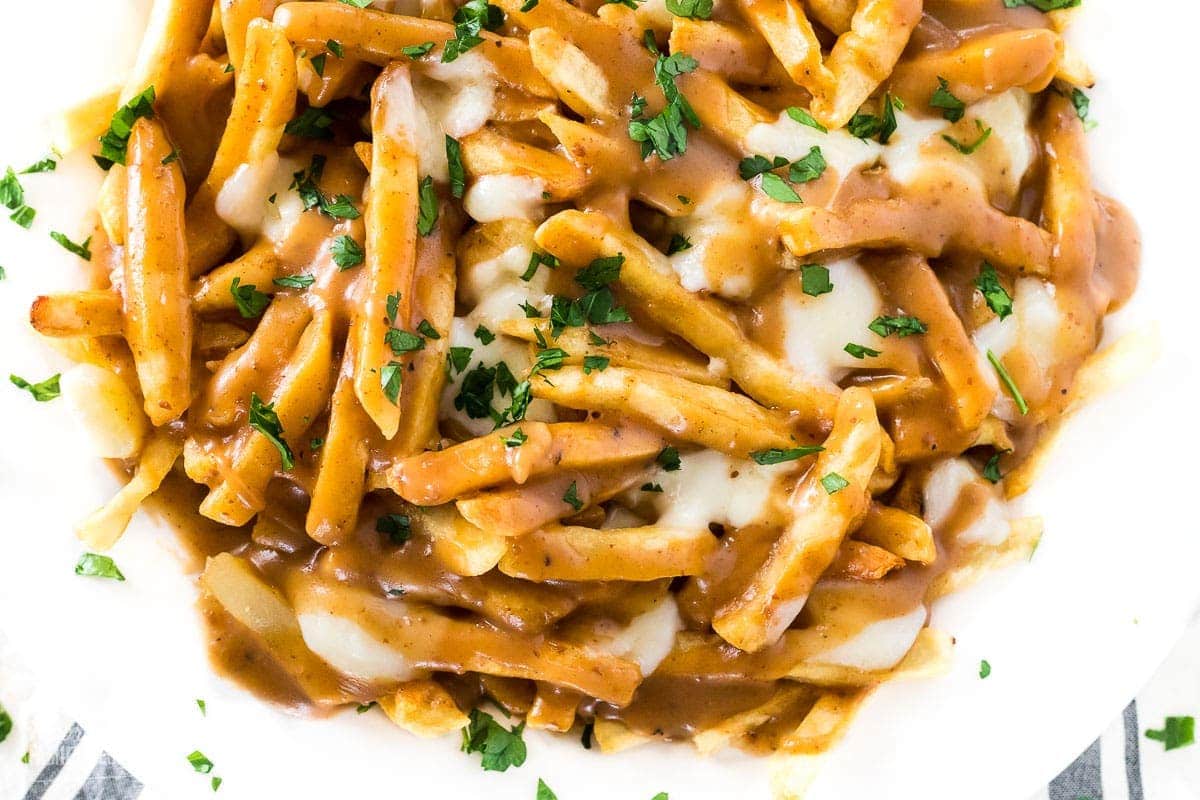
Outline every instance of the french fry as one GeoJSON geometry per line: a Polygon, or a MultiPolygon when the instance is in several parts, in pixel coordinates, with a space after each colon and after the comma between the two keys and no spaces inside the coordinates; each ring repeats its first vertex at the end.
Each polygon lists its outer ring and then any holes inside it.
{"type": "MultiPolygon", "coordinates": [[[[454,26],[447,22],[328,3],[288,2],[279,6],[273,20],[282,27],[291,40],[322,44],[332,39],[342,44],[347,56],[385,67],[394,61],[408,61],[402,49],[421,45],[425,42],[445,42],[455,38],[454,26]]],[[[478,34],[488,44],[478,49],[490,62],[498,79],[538,97],[555,98],[554,91],[533,67],[527,45],[520,40],[482,31],[478,34]]]]}
{"type": "Polygon", "coordinates": [[[275,155],[287,124],[294,115],[298,82],[293,51],[282,29],[263,19],[255,19],[247,26],[245,52],[241,68],[237,70],[237,86],[229,119],[208,175],[189,205],[188,212],[192,275],[200,275],[209,270],[230,250],[236,238],[233,229],[217,215],[218,197],[228,181],[242,168],[250,169],[259,168],[275,155]]]}
{"type": "Polygon", "coordinates": [[[272,281],[278,276],[279,260],[271,243],[261,239],[244,254],[229,264],[217,268],[199,278],[196,282],[193,294],[194,309],[199,313],[208,313],[233,310],[236,304],[231,288],[233,279],[238,278],[241,286],[252,286],[264,294],[272,294],[278,289],[272,281]]]}
{"type": "Polygon", "coordinates": [[[854,714],[867,695],[864,690],[846,694],[833,692],[822,695],[813,706],[799,727],[780,743],[780,751],[791,754],[804,754],[813,755],[825,752],[845,733],[854,714]]]}
{"type": "Polygon", "coordinates": [[[112,290],[91,290],[39,296],[31,306],[30,321],[34,329],[44,336],[57,337],[91,336],[123,336],[124,326],[121,295],[112,290]]]}
{"type": "Polygon", "coordinates": [[[693,738],[693,744],[701,755],[711,755],[725,748],[736,744],[745,736],[795,705],[811,698],[814,694],[814,690],[806,686],[794,685],[784,685],[768,701],[757,707],[730,717],[716,725],[698,732],[693,738]]]}
{"type": "Polygon", "coordinates": [[[129,144],[128,205],[123,291],[125,336],[133,353],[149,419],[158,426],[179,418],[191,402],[190,377],[193,325],[186,271],[188,254],[184,232],[184,206],[186,189],[178,163],[163,164],[173,149],[158,121],[142,119],[134,126],[129,144]]]}
{"type": "MultiPolygon", "coordinates": [[[[445,366],[451,338],[445,334],[453,326],[456,280],[456,263],[452,243],[457,233],[445,220],[433,233],[418,240],[415,277],[411,294],[413,298],[407,330],[417,330],[422,323],[429,323],[440,336],[434,340],[426,336],[425,346],[411,356],[410,369],[405,373],[401,390],[401,403],[404,409],[397,432],[388,449],[392,457],[404,457],[420,452],[437,440],[439,403],[446,380],[445,366]]],[[[444,221],[448,214],[447,207],[442,207],[440,215],[444,221]]]]}
{"type": "Polygon", "coordinates": [[[655,322],[684,339],[705,354],[728,362],[731,376],[745,392],[765,405],[796,412],[803,419],[823,421],[831,418],[836,392],[833,388],[815,384],[748,340],[734,321],[715,300],[694,294],[683,288],[661,254],[635,234],[622,230],[606,216],[593,212],[565,211],[554,216],[538,229],[537,240],[542,247],[569,262],[584,265],[595,259],[621,253],[625,258],[619,278],[620,285],[655,322]]]}
{"type": "Polygon", "coordinates": [[[476,496],[457,501],[456,505],[462,516],[478,527],[509,537],[526,534],[613,497],[630,487],[644,482],[647,470],[632,468],[615,468],[595,471],[563,471],[531,481],[522,487],[482,492],[476,496]],[[575,490],[577,508],[563,499],[572,486],[575,490]]]}
{"type": "Polygon", "coordinates": [[[926,105],[939,85],[939,77],[947,82],[949,91],[968,106],[990,95],[999,94],[1017,86],[1032,93],[1043,91],[1055,76],[1063,51],[1062,38],[1052,31],[1041,29],[1021,29],[972,37],[956,48],[923,52],[917,56],[900,62],[888,82],[894,95],[911,104],[926,105]]]}
{"type": "Polygon", "coordinates": [[[380,697],[377,701],[384,712],[397,726],[421,738],[437,738],[457,731],[468,724],[469,718],[458,708],[449,692],[430,678],[405,682],[394,692],[380,697]]]}
{"type": "Polygon", "coordinates": [[[368,462],[371,421],[363,411],[355,394],[352,374],[354,343],[352,334],[347,341],[346,354],[333,391],[329,425],[319,455],[317,474],[306,519],[306,533],[316,541],[328,545],[335,544],[354,530],[364,489],[368,462]]]}
{"type": "Polygon", "coordinates": [[[594,721],[593,735],[602,753],[609,754],[616,753],[646,744],[653,741],[653,737],[633,730],[620,721],[600,718],[594,721]]]}
{"type": "Polygon", "coordinates": [[[556,91],[564,104],[583,117],[613,118],[612,110],[618,106],[618,99],[600,67],[588,54],[552,28],[539,28],[531,31],[529,38],[530,52],[534,65],[556,91]]]}
{"type": "Polygon", "coordinates": [[[508,548],[508,539],[495,531],[473,525],[462,516],[454,506],[444,506],[413,508],[412,514],[420,530],[432,540],[434,554],[459,576],[477,576],[486,574],[497,565],[508,548]]]}
{"type": "Polygon", "coordinates": [[[121,89],[114,88],[87,99],[64,111],[52,119],[50,139],[54,150],[65,155],[73,152],[84,145],[92,145],[109,127],[113,115],[118,107],[121,89]]]}
{"type": "Polygon", "coordinates": [[[1043,534],[1043,520],[1037,516],[1012,520],[1010,535],[999,545],[978,544],[970,546],[966,553],[960,554],[958,563],[955,567],[940,574],[930,585],[927,595],[927,601],[932,602],[938,598],[960,591],[977,582],[987,575],[1020,560],[1031,558],[1043,534]]]}
{"type": "Polygon", "coordinates": [[[514,427],[461,443],[440,451],[432,451],[398,461],[389,474],[389,484],[396,493],[409,502],[423,506],[441,505],[476,491],[510,481],[522,485],[531,478],[559,469],[598,469],[649,460],[658,454],[665,444],[661,437],[636,426],[613,427],[594,423],[560,423],[549,425],[536,422],[524,422],[514,427]],[[528,437],[523,446],[510,448],[503,440],[518,428],[528,437]]]}
{"type": "Polygon", "coordinates": [[[76,529],[77,536],[91,549],[105,551],[113,547],[124,533],[134,515],[144,500],[156,491],[182,452],[182,441],[169,432],[164,431],[155,434],[146,445],[140,457],[135,475],[111,500],[80,523],[76,529]]]}
{"type": "Polygon", "coordinates": [[[937,557],[937,549],[930,526],[920,517],[899,509],[873,503],[864,518],[862,524],[853,535],[855,539],[878,546],[903,559],[924,564],[932,563],[937,557]]]}
{"type": "Polygon", "coordinates": [[[388,68],[374,86],[372,103],[373,155],[366,218],[367,236],[364,292],[352,321],[356,345],[352,374],[359,404],[388,440],[396,436],[401,416],[396,393],[389,397],[385,371],[392,362],[403,364],[407,359],[396,358],[387,342],[390,297],[396,298],[394,320],[408,320],[411,315],[411,298],[416,259],[418,168],[415,140],[419,118],[408,67],[399,63],[388,68]]]}
{"type": "Polygon", "coordinates": [[[539,582],[559,580],[572,581],[593,581],[614,580],[649,581],[667,577],[699,574],[704,570],[707,559],[716,549],[717,539],[708,529],[676,529],[653,526],[637,528],[599,530],[572,526],[551,526],[512,540],[498,567],[502,572],[513,577],[539,582]]]}
{"type": "Polygon", "coordinates": [[[489,128],[485,128],[464,138],[461,142],[463,163],[469,176],[476,178],[490,174],[514,174],[539,179],[550,195],[547,202],[562,202],[580,196],[587,183],[587,177],[568,160],[561,155],[522,143],[501,135],[489,128]]]}
{"type": "Polygon", "coordinates": [[[782,239],[796,257],[805,258],[821,252],[851,249],[907,249],[927,257],[937,257],[947,252],[962,251],[976,253],[996,266],[1016,274],[1047,275],[1050,268],[1052,245],[1050,235],[1033,223],[1003,214],[964,188],[923,195],[906,195],[886,200],[873,199],[857,200],[836,211],[805,207],[788,213],[781,222],[782,239]]]}
{"type": "Polygon", "coordinates": [[[790,82],[790,76],[781,68],[773,53],[761,37],[730,24],[714,21],[675,17],[670,36],[670,48],[672,52],[684,52],[697,59],[701,67],[720,76],[733,83],[745,83],[764,86],[783,86],[790,82]]]}
{"type": "MultiPolygon", "coordinates": [[[[305,431],[328,402],[331,390],[332,324],[328,311],[317,315],[307,327],[288,363],[280,375],[270,400],[282,428],[282,437],[290,447],[297,448],[305,431]]],[[[266,505],[265,488],[279,467],[281,456],[267,436],[248,427],[242,430],[235,444],[228,470],[200,505],[201,515],[227,525],[239,526],[247,523],[266,505]]]]}
{"type": "Polygon", "coordinates": [[[199,52],[201,42],[208,28],[212,9],[212,0],[155,0],[135,64],[117,102],[123,104],[153,85],[159,98],[171,92],[172,80],[188,59],[199,52]]]}
{"type": "Polygon", "coordinates": [[[715,387],[692,384],[672,376],[647,371],[613,367],[588,375],[579,367],[564,367],[549,377],[542,373],[534,378],[532,389],[534,396],[568,408],[627,414],[659,429],[669,436],[744,457],[753,451],[795,446],[787,419],[777,413],[765,410],[745,397],[715,387]]]}
{"type": "Polygon", "coordinates": [[[529,727],[559,733],[565,733],[571,729],[575,722],[577,708],[584,699],[581,694],[560,688],[544,682],[538,682],[534,701],[527,715],[529,727]]]}
{"type": "Polygon", "coordinates": [[[879,458],[882,434],[870,396],[865,390],[854,388],[846,390],[840,398],[832,432],[813,469],[797,486],[789,502],[795,516],[742,593],[718,609],[712,625],[720,636],[740,649],[755,652],[778,640],[802,609],[815,582],[833,560],[844,537],[869,506],[868,482],[879,458]]]}
{"type": "Polygon", "coordinates": [[[274,0],[219,0],[219,19],[230,63],[236,70],[241,68],[246,50],[246,44],[249,26],[254,19],[262,18],[269,19],[278,3],[274,0]]]}

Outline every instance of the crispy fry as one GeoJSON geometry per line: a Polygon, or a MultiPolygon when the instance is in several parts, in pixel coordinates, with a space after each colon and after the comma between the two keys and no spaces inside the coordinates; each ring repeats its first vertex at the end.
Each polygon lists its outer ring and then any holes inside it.
{"type": "Polygon", "coordinates": [[[134,126],[129,146],[128,205],[123,289],[125,336],[134,355],[145,400],[145,412],[156,426],[179,418],[191,402],[190,373],[193,321],[186,274],[187,250],[184,232],[184,205],[186,189],[178,163],[163,164],[173,148],[159,122],[142,119],[134,126]]]}
{"type": "Polygon", "coordinates": [[[123,335],[124,326],[121,295],[111,290],[92,290],[39,296],[31,306],[30,321],[35,330],[44,336],[59,337],[90,336],[88,337],[123,335]]]}
{"type": "Polygon", "coordinates": [[[778,640],[803,607],[814,584],[835,557],[842,539],[866,510],[869,499],[867,485],[878,461],[882,434],[869,393],[859,388],[845,390],[840,400],[832,432],[812,471],[798,484],[789,502],[796,517],[772,548],[770,555],[741,594],[718,610],[712,627],[728,642],[753,653],[778,640]],[[830,483],[830,476],[840,476],[843,481],[830,483]]]}
{"type": "Polygon", "coordinates": [[[132,479],[106,504],[80,523],[76,529],[77,536],[90,548],[102,551],[110,549],[122,536],[141,503],[157,489],[182,452],[182,442],[168,432],[159,432],[148,442],[140,457],[137,469],[132,479]]]}
{"type": "Polygon", "coordinates": [[[279,260],[270,242],[261,240],[243,255],[226,265],[217,268],[197,280],[193,294],[194,309],[199,313],[209,313],[236,309],[236,304],[231,288],[233,279],[238,277],[240,286],[252,286],[264,294],[272,294],[278,289],[272,281],[278,276],[279,260]]]}
{"type": "Polygon", "coordinates": [[[346,354],[333,392],[329,425],[319,455],[318,470],[306,519],[306,533],[316,541],[329,545],[334,544],[353,531],[358,519],[359,507],[364,490],[369,454],[369,440],[371,421],[363,411],[355,394],[352,375],[353,363],[351,355],[354,351],[352,337],[347,341],[346,354]]]}
{"type": "Polygon", "coordinates": [[[880,580],[891,572],[904,566],[905,560],[887,550],[873,545],[848,539],[843,542],[834,560],[824,575],[834,579],[869,581],[880,580]]]}
{"type": "Polygon", "coordinates": [[[627,414],[658,428],[669,436],[744,457],[752,451],[795,446],[787,418],[762,408],[743,396],[714,387],[695,384],[661,373],[614,367],[588,375],[579,367],[563,367],[551,376],[539,375],[534,378],[532,390],[535,396],[569,408],[627,414]]]}
{"type": "Polygon", "coordinates": [[[613,427],[594,423],[559,423],[551,425],[535,422],[526,422],[440,451],[428,452],[399,461],[390,471],[389,482],[395,492],[409,502],[423,506],[440,505],[476,491],[510,481],[523,485],[531,478],[559,469],[598,469],[645,461],[657,455],[664,445],[662,438],[636,426],[613,427]],[[503,441],[519,428],[528,439],[521,447],[507,447],[503,441]]]}
{"type": "Polygon", "coordinates": [[[559,580],[584,581],[611,580],[646,581],[702,573],[708,556],[716,549],[717,540],[709,530],[672,529],[653,526],[638,528],[599,530],[581,527],[553,526],[513,539],[499,565],[500,570],[510,576],[539,582],[559,580]]]}
{"type": "Polygon", "coordinates": [[[873,503],[864,518],[862,524],[854,534],[854,538],[882,548],[904,559],[925,564],[932,563],[937,557],[937,550],[932,531],[927,523],[919,517],[899,509],[873,503]]]}
{"type": "Polygon", "coordinates": [[[515,174],[539,179],[550,195],[549,202],[562,202],[576,197],[581,194],[587,183],[586,175],[563,156],[509,139],[487,127],[461,140],[463,162],[469,176],[476,178],[489,174],[515,174]]]}
{"type": "Polygon", "coordinates": [[[452,696],[441,686],[430,678],[404,682],[395,692],[378,698],[378,703],[384,712],[396,725],[421,738],[437,738],[456,731],[468,724],[469,719],[456,705],[452,696]]]}

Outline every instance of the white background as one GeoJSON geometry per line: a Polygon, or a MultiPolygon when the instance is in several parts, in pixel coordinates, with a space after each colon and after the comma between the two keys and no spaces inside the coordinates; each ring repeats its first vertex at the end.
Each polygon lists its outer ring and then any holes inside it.
{"type": "MultiPolygon", "coordinates": [[[[947,679],[886,687],[875,696],[819,780],[814,794],[823,799],[1015,800],[1045,783],[1099,733],[1153,671],[1192,612],[1198,591],[1196,373],[1197,176],[1196,10],[1163,0],[1084,0],[1085,16],[1074,37],[1101,77],[1091,108],[1101,126],[1091,134],[1099,186],[1127,203],[1141,222],[1145,241],[1144,277],[1138,297],[1113,330],[1159,325],[1165,354],[1138,385],[1113,394],[1072,423],[1042,484],[1026,500],[1025,509],[1045,515],[1047,533],[1031,564],[996,578],[938,610],[934,623],[958,636],[956,669],[947,679]],[[976,677],[981,657],[994,667],[988,681],[976,677]]],[[[581,751],[577,743],[530,734],[528,764],[502,775],[482,773],[451,741],[421,742],[393,728],[377,713],[312,722],[289,719],[211,676],[205,659],[190,578],[184,575],[169,535],[139,521],[113,553],[129,580],[123,584],[75,578],[73,524],[117,488],[113,478],[78,448],[76,431],[62,403],[35,404],[27,394],[0,385],[0,630],[34,674],[36,684],[150,786],[144,797],[212,796],[206,778],[193,773],[184,756],[199,747],[215,762],[223,797],[452,797],[531,798],[540,775],[566,800],[645,798],[667,790],[673,799],[768,796],[765,764],[731,756],[701,762],[686,748],[656,748],[607,758],[581,751]],[[207,719],[195,710],[197,696],[207,699],[207,719]]],[[[5,67],[0,162],[20,168],[43,156],[50,145],[41,120],[55,109],[117,82],[132,59],[148,0],[68,0],[53,2],[0,2],[5,67]]],[[[40,216],[30,233],[0,218],[0,261],[9,275],[0,285],[0,376],[12,372],[38,381],[64,366],[27,328],[27,307],[36,293],[71,286],[75,263],[46,236],[52,228],[81,241],[93,222],[88,212],[100,173],[76,156],[56,176],[30,176],[23,181],[40,216]]],[[[27,746],[18,716],[16,732],[0,748],[0,788],[27,746]]]]}

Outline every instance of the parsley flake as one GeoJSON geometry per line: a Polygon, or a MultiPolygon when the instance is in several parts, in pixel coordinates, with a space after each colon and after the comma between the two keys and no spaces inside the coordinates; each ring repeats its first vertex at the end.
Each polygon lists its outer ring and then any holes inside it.
{"type": "Polygon", "coordinates": [[[850,485],[844,477],[835,472],[831,472],[820,479],[821,484],[828,494],[833,495],[850,485]]]}
{"type": "Polygon", "coordinates": [[[1193,744],[1195,740],[1194,736],[1195,722],[1193,716],[1169,716],[1165,718],[1163,729],[1157,730],[1148,729],[1145,733],[1146,738],[1163,743],[1165,751],[1169,751],[1193,744]]]}
{"type": "Polygon", "coordinates": [[[974,282],[975,287],[982,293],[988,307],[1002,320],[1013,313],[1013,299],[1001,283],[994,267],[989,263],[985,261],[981,266],[979,275],[974,282]]]}
{"type": "Polygon", "coordinates": [[[801,286],[804,294],[815,297],[832,292],[834,287],[830,280],[829,271],[825,266],[816,264],[802,265],[801,272],[801,286]]]}
{"type": "Polygon", "coordinates": [[[56,374],[38,383],[31,383],[18,375],[10,375],[10,381],[14,386],[28,391],[37,402],[47,402],[57,398],[61,395],[60,384],[61,374],[56,374]]]}
{"type": "Polygon", "coordinates": [[[250,427],[268,439],[279,453],[284,471],[294,469],[294,457],[290,447],[283,437],[283,426],[274,408],[274,404],[264,404],[256,393],[252,393],[250,401],[249,420],[250,427]]]}
{"type": "Polygon", "coordinates": [[[787,462],[825,451],[823,446],[812,445],[787,449],[775,448],[751,452],[749,457],[759,465],[773,465],[787,462]]]}
{"type": "Polygon", "coordinates": [[[271,298],[264,293],[257,290],[256,285],[252,284],[242,285],[240,277],[234,277],[230,285],[230,292],[240,315],[247,320],[259,317],[270,303],[271,298]]]}
{"type": "Polygon", "coordinates": [[[583,507],[584,503],[579,498],[577,492],[577,482],[573,480],[561,500],[569,505],[578,513],[583,507]]]}
{"type": "Polygon", "coordinates": [[[74,567],[75,574],[81,576],[106,578],[121,582],[125,581],[125,577],[121,572],[111,557],[93,553],[83,553],[74,567]]]}
{"type": "Polygon", "coordinates": [[[526,723],[522,722],[510,730],[503,727],[489,714],[478,709],[473,709],[470,714],[468,725],[462,729],[462,751],[469,754],[478,752],[482,755],[481,766],[486,771],[505,771],[511,767],[519,767],[525,762],[527,755],[526,745],[521,737],[526,723]]]}

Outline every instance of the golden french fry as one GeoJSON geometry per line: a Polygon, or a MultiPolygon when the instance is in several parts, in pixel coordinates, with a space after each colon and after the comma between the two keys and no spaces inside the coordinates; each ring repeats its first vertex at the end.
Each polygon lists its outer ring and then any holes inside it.
{"type": "Polygon", "coordinates": [[[818,699],[800,726],[780,743],[780,751],[792,754],[817,754],[825,752],[844,734],[858,708],[866,697],[868,692],[862,690],[848,693],[826,693],[818,699]]]}
{"type": "Polygon", "coordinates": [[[369,454],[369,438],[372,423],[360,406],[355,394],[352,374],[354,345],[352,333],[347,341],[346,354],[333,392],[328,429],[318,455],[317,474],[306,519],[306,533],[316,541],[328,545],[335,544],[353,531],[357,522],[366,476],[369,454]]]}
{"type": "Polygon", "coordinates": [[[30,323],[40,334],[51,337],[98,336],[123,335],[122,299],[119,293],[109,290],[90,290],[38,296],[31,307],[30,323]]]}
{"type": "Polygon", "coordinates": [[[262,293],[273,294],[277,289],[273,281],[279,274],[279,260],[271,243],[262,239],[244,254],[229,264],[217,268],[197,280],[193,293],[194,308],[199,313],[234,310],[237,306],[231,289],[233,279],[238,278],[241,286],[252,286],[262,293]]]}
{"type": "Polygon", "coordinates": [[[533,396],[573,409],[627,414],[659,429],[669,436],[744,457],[752,451],[796,446],[788,420],[780,414],[764,409],[745,397],[716,387],[693,384],[673,376],[648,371],[613,367],[588,375],[580,367],[564,367],[550,375],[540,374],[533,379],[533,396]]]}
{"type": "Polygon", "coordinates": [[[522,485],[530,478],[560,469],[597,469],[645,461],[657,455],[665,444],[661,437],[635,426],[612,427],[595,423],[559,423],[551,425],[535,422],[526,422],[442,450],[428,452],[399,461],[392,468],[388,479],[393,491],[409,502],[423,506],[440,505],[485,488],[511,481],[522,485]],[[519,429],[528,438],[520,447],[508,447],[503,441],[519,429]]]}
{"type": "Polygon", "coordinates": [[[570,730],[575,723],[577,708],[584,699],[581,694],[560,688],[544,682],[538,682],[534,701],[527,715],[529,727],[559,733],[564,733],[570,730]]]}
{"type": "Polygon", "coordinates": [[[937,559],[937,549],[930,526],[920,517],[899,509],[874,503],[869,509],[861,525],[853,535],[855,539],[880,547],[901,558],[925,564],[931,563],[937,559]]]}
{"type": "Polygon", "coordinates": [[[667,577],[699,574],[704,570],[707,559],[716,549],[717,539],[708,529],[676,529],[651,526],[636,528],[598,530],[590,528],[567,526],[550,526],[514,539],[499,564],[500,571],[510,576],[538,582],[561,580],[568,581],[593,581],[614,580],[649,581],[667,577]]]}
{"type": "Polygon", "coordinates": [[[757,707],[730,717],[714,726],[697,732],[693,739],[693,744],[701,755],[710,755],[735,744],[755,729],[782,714],[791,707],[806,700],[810,702],[816,691],[809,687],[798,685],[784,685],[766,702],[757,707]]]}
{"type": "Polygon", "coordinates": [[[153,85],[159,98],[171,92],[172,80],[188,59],[198,53],[211,18],[212,0],[154,0],[145,35],[134,66],[119,98],[119,104],[123,104],[153,85]]]}
{"type": "Polygon", "coordinates": [[[62,397],[89,434],[96,455],[103,458],[128,459],[136,457],[141,451],[150,426],[142,407],[142,399],[128,383],[109,367],[90,363],[79,363],[63,373],[60,381],[62,397]]]}
{"type": "Polygon", "coordinates": [[[200,324],[197,332],[195,346],[196,354],[203,358],[223,358],[227,356],[234,350],[246,343],[251,334],[243,328],[229,322],[209,322],[200,324]]]}
{"type": "Polygon", "coordinates": [[[397,726],[421,738],[437,738],[457,731],[468,724],[469,718],[459,709],[450,693],[431,678],[405,682],[393,693],[382,696],[377,701],[384,712],[397,726]]]}
{"type": "Polygon", "coordinates": [[[771,50],[760,36],[731,24],[715,21],[676,17],[673,22],[670,38],[671,52],[684,52],[697,59],[701,67],[723,77],[730,82],[766,86],[783,86],[790,82],[790,77],[780,66],[771,50]]]}
{"type": "Polygon", "coordinates": [[[125,335],[135,358],[145,401],[145,412],[156,426],[180,418],[191,401],[190,378],[193,326],[191,304],[186,271],[188,258],[184,229],[184,206],[186,189],[178,163],[163,164],[173,149],[158,121],[142,119],[134,126],[129,146],[127,231],[123,286],[125,335]]]}
{"type": "MultiPolygon", "coordinates": [[[[454,26],[448,22],[329,3],[290,2],[279,5],[273,20],[283,28],[291,40],[322,44],[331,39],[340,42],[348,56],[384,66],[396,61],[408,61],[402,50],[429,42],[440,43],[455,39],[454,26]]],[[[520,40],[483,31],[478,34],[487,44],[477,49],[489,60],[498,79],[538,97],[554,98],[555,93],[533,66],[527,45],[520,40]]]]}
{"type": "Polygon", "coordinates": [[[930,585],[926,599],[931,602],[941,597],[961,590],[975,583],[987,575],[1020,560],[1031,558],[1043,534],[1043,520],[1037,516],[1012,520],[1009,536],[999,545],[977,544],[971,545],[966,552],[959,555],[958,564],[953,568],[939,575],[930,585]]]}
{"type": "Polygon", "coordinates": [[[782,239],[796,257],[805,258],[821,252],[851,249],[908,249],[927,257],[935,257],[951,251],[975,252],[996,266],[1018,274],[1047,275],[1050,268],[1052,242],[1047,232],[1024,219],[1007,216],[965,188],[945,190],[935,194],[906,195],[885,200],[869,199],[852,202],[837,211],[806,207],[788,213],[781,222],[782,239]]]}
{"type": "Polygon", "coordinates": [[[600,67],[582,50],[552,28],[539,28],[531,31],[529,38],[530,52],[534,65],[556,91],[566,105],[581,116],[590,117],[612,118],[612,110],[618,106],[619,102],[600,67]]]}
{"type": "Polygon", "coordinates": [[[539,179],[550,196],[547,202],[562,202],[580,196],[587,183],[587,177],[568,160],[561,155],[519,142],[499,134],[487,127],[461,140],[463,162],[469,176],[476,177],[491,174],[514,174],[539,179]]]}
{"type": "Polygon", "coordinates": [[[70,154],[84,145],[92,145],[109,127],[113,115],[118,107],[121,90],[117,87],[82,101],[52,119],[50,141],[54,150],[64,155],[70,154]]]}
{"type": "Polygon", "coordinates": [[[372,104],[373,155],[366,218],[367,236],[364,292],[352,321],[356,345],[352,373],[357,397],[363,409],[388,440],[398,432],[401,413],[397,402],[406,358],[399,358],[388,345],[389,319],[408,320],[411,316],[413,278],[415,273],[419,174],[415,146],[419,118],[408,67],[397,62],[386,70],[374,86],[372,104]],[[389,297],[395,299],[395,315],[389,314],[389,297]]]}
{"type": "MultiPolygon", "coordinates": [[[[327,311],[315,316],[302,335],[294,353],[280,375],[270,399],[282,429],[282,438],[290,448],[297,449],[311,423],[328,402],[331,390],[332,322],[327,311]]],[[[268,437],[260,431],[244,428],[234,444],[228,468],[199,507],[202,515],[227,525],[239,526],[247,523],[266,505],[265,488],[277,470],[282,457],[268,437]]]]}
{"type": "Polygon", "coordinates": [[[102,551],[110,549],[120,538],[143,501],[157,490],[162,481],[170,471],[182,451],[182,442],[168,431],[160,431],[148,442],[140,457],[135,475],[111,500],[80,523],[76,529],[77,536],[90,548],[102,551]]]}
{"type": "Polygon", "coordinates": [[[483,492],[473,497],[457,501],[456,505],[462,516],[478,527],[509,537],[526,534],[600,502],[610,499],[630,487],[645,482],[646,470],[634,468],[615,468],[595,471],[564,471],[533,480],[521,487],[483,492]],[[579,508],[564,500],[573,487],[579,508]]]}
{"type": "Polygon", "coordinates": [[[219,0],[219,19],[230,63],[236,70],[241,68],[246,50],[246,43],[248,36],[248,29],[252,21],[259,18],[269,19],[279,3],[274,0],[219,0]]]}
{"type": "Polygon", "coordinates": [[[622,722],[608,719],[596,719],[594,723],[593,735],[601,751],[606,754],[616,753],[646,744],[654,740],[652,736],[634,731],[622,722]]]}
{"type": "Polygon", "coordinates": [[[731,376],[745,392],[765,405],[797,413],[802,419],[824,421],[831,418],[836,395],[835,388],[815,384],[753,343],[742,333],[734,319],[713,299],[696,295],[683,288],[662,255],[634,233],[624,230],[605,215],[592,212],[564,211],[551,218],[538,229],[537,238],[540,245],[565,261],[583,265],[597,258],[623,254],[625,258],[618,283],[656,323],[676,334],[710,357],[722,359],[728,363],[731,376]]]}
{"type": "Polygon", "coordinates": [[[447,505],[438,507],[413,508],[412,515],[418,526],[432,541],[434,554],[459,576],[477,576],[486,574],[497,565],[508,548],[508,538],[494,531],[473,525],[462,516],[454,506],[447,505]]]}
{"type": "Polygon", "coordinates": [[[967,105],[1017,87],[1036,94],[1046,88],[1055,75],[1063,52],[1063,40],[1054,32],[1043,29],[1020,29],[972,37],[954,49],[926,51],[898,64],[889,81],[891,92],[912,105],[926,105],[939,85],[939,79],[945,80],[951,93],[967,105]]]}
{"type": "Polygon", "coordinates": [[[869,393],[859,388],[846,389],[838,405],[833,430],[814,466],[793,492],[789,502],[795,516],[742,593],[719,608],[712,625],[721,637],[743,651],[755,652],[778,640],[804,606],[812,587],[836,555],[842,540],[869,506],[868,484],[879,457],[882,434],[869,393]]]}
{"type": "Polygon", "coordinates": [[[905,563],[903,559],[883,548],[862,542],[847,539],[843,542],[835,558],[826,571],[825,576],[832,579],[869,581],[880,580],[892,571],[903,567],[905,563]]]}

